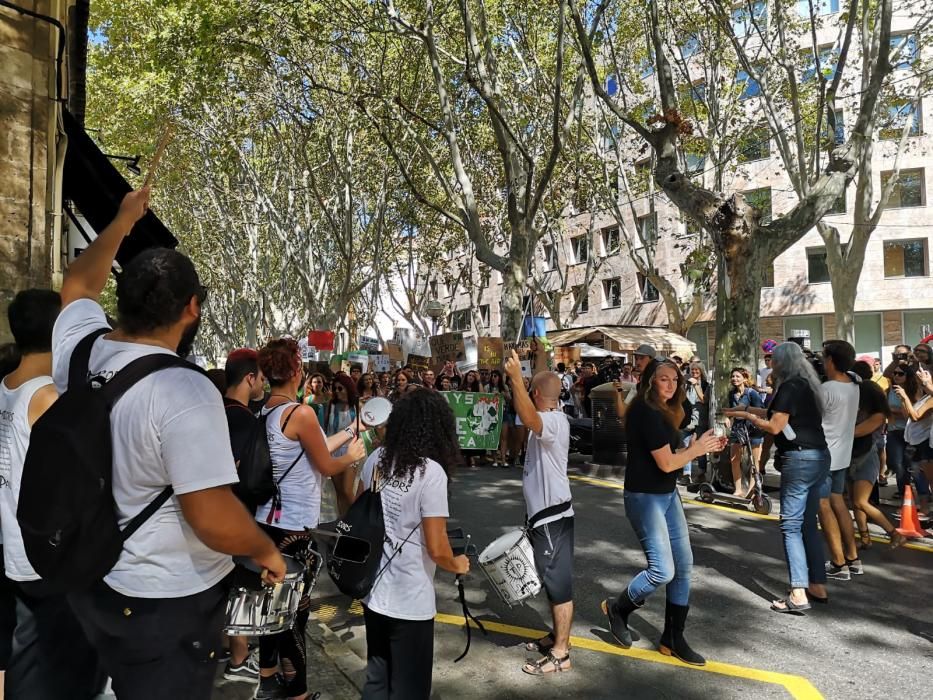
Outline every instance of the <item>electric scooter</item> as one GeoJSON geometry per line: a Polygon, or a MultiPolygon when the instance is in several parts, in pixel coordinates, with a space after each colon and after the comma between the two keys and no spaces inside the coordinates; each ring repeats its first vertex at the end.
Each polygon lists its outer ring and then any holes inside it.
{"type": "MultiPolygon", "coordinates": [[[[772,510],[772,501],[763,491],[763,479],[753,457],[751,440],[746,423],[737,430],[742,450],[740,459],[743,482],[745,477],[749,478],[750,485],[748,490],[744,496],[720,492],[708,481],[700,484],[697,491],[697,499],[705,503],[714,503],[718,502],[733,505],[742,505],[759,514],[770,514],[772,510]]],[[[729,458],[725,455],[721,455],[720,459],[729,458]]]]}

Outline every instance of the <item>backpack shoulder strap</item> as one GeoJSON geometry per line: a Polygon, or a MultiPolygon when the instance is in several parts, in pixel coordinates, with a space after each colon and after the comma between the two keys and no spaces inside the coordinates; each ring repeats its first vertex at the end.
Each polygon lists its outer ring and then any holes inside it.
{"type": "Polygon", "coordinates": [[[111,330],[106,327],[102,327],[93,331],[80,340],[73,350],[71,356],[69,364],[68,381],[68,388],[75,387],[86,381],[89,368],[89,364],[90,354],[94,343],[97,339],[111,330]]]}
{"type": "Polygon", "coordinates": [[[131,520],[121,532],[122,541],[126,541],[130,537],[173,495],[173,489],[172,485],[168,485],[161,491],[157,497],[135,516],[131,520]]]}
{"type": "Polygon", "coordinates": [[[201,368],[173,354],[163,353],[154,353],[132,361],[121,370],[102,387],[102,391],[108,405],[112,407],[123,394],[139,381],[154,372],[171,367],[182,367],[202,374],[206,374],[201,368]]]}

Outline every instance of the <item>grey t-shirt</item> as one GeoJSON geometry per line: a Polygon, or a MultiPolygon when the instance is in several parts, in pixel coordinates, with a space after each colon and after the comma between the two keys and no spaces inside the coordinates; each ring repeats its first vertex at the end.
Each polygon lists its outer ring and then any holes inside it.
{"type": "MultiPolygon", "coordinates": [[[[205,376],[184,368],[169,368],[145,377],[127,391],[114,406],[111,415],[113,450],[113,492],[119,526],[123,527],[170,483],[175,494],[127,540],[118,561],[103,581],[119,593],[138,598],[178,598],[202,592],[220,581],[233,567],[231,556],[213,551],[198,538],[183,516],[177,496],[238,482],[221,394],[205,376]]],[[[64,307],[53,328],[53,378],[60,394],[66,390],[71,355],[78,342],[95,329],[109,327],[102,308],[90,299],[80,299],[64,307]]],[[[90,373],[109,378],[138,357],[171,351],[157,346],[114,341],[101,337],[96,340],[90,354],[90,373]]]]}
{"type": "MultiPolygon", "coordinates": [[[[523,476],[523,489],[526,505],[526,513],[529,518],[545,508],[572,500],[567,470],[570,430],[569,422],[566,414],[560,411],[538,412],[542,420],[542,430],[540,436],[533,432],[529,433],[523,476]]],[[[537,524],[542,525],[566,517],[573,516],[572,508],[564,513],[544,519],[537,524]]]]}
{"type": "MultiPolygon", "coordinates": [[[[363,603],[371,610],[391,618],[407,620],[431,620],[436,614],[436,597],[433,582],[436,566],[428,554],[421,525],[422,519],[430,517],[448,517],[447,476],[440,464],[426,458],[424,470],[416,469],[411,479],[392,479],[380,485],[386,534],[380,565],[382,573],[363,603]],[[389,561],[392,554],[400,546],[400,551],[389,561]]],[[[361,476],[362,483],[370,485],[384,448],[378,448],[369,457],[364,465],[361,476]]]]}
{"type": "Polygon", "coordinates": [[[853,382],[843,382],[832,380],[821,384],[823,411],[822,424],[828,448],[831,454],[831,472],[848,468],[850,464],[859,397],[858,385],[853,382]]]}

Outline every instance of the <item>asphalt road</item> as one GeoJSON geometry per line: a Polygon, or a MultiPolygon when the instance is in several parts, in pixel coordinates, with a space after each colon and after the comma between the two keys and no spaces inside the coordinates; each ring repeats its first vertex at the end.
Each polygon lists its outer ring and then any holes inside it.
{"type": "MultiPolygon", "coordinates": [[[[439,571],[437,578],[439,616],[435,636],[434,698],[749,698],[876,698],[930,698],[933,669],[933,542],[928,540],[913,548],[891,552],[880,542],[864,554],[865,574],[848,582],[829,582],[831,602],[800,617],[770,613],[769,601],[784,594],[787,578],[777,521],[729,508],[691,504],[693,496],[684,494],[695,558],[688,640],[711,662],[702,671],[658,655],[656,645],[663,623],[664,598],[660,591],[633,618],[633,626],[643,637],[629,652],[612,645],[598,602],[617,593],[644,564],[644,556],[625,516],[619,478],[591,478],[584,466],[575,465],[573,485],[576,517],[575,604],[573,671],[559,676],[529,677],[519,670],[527,655],[519,646],[532,632],[544,630],[550,619],[543,593],[526,605],[508,609],[477,571],[468,583],[467,597],[474,615],[496,627],[486,638],[474,631],[472,651],[464,661],[453,664],[466,642],[452,575],[439,571]]],[[[519,525],[524,514],[519,470],[462,470],[453,481],[451,500],[452,524],[462,526],[480,547],[519,525]]],[[[366,655],[359,605],[350,606],[324,576],[315,591],[320,618],[360,656],[366,655]]]]}

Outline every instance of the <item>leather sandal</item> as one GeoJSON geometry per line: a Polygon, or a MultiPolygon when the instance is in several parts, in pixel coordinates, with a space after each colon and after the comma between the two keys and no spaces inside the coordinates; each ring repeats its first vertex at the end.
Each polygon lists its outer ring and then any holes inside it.
{"type": "Polygon", "coordinates": [[[564,657],[557,658],[550,649],[544,657],[536,661],[527,663],[522,667],[522,671],[530,675],[547,675],[553,673],[559,673],[572,670],[572,666],[570,666],[570,656],[569,651],[564,657]],[[548,671],[544,668],[550,663],[551,667],[548,671]]]}

